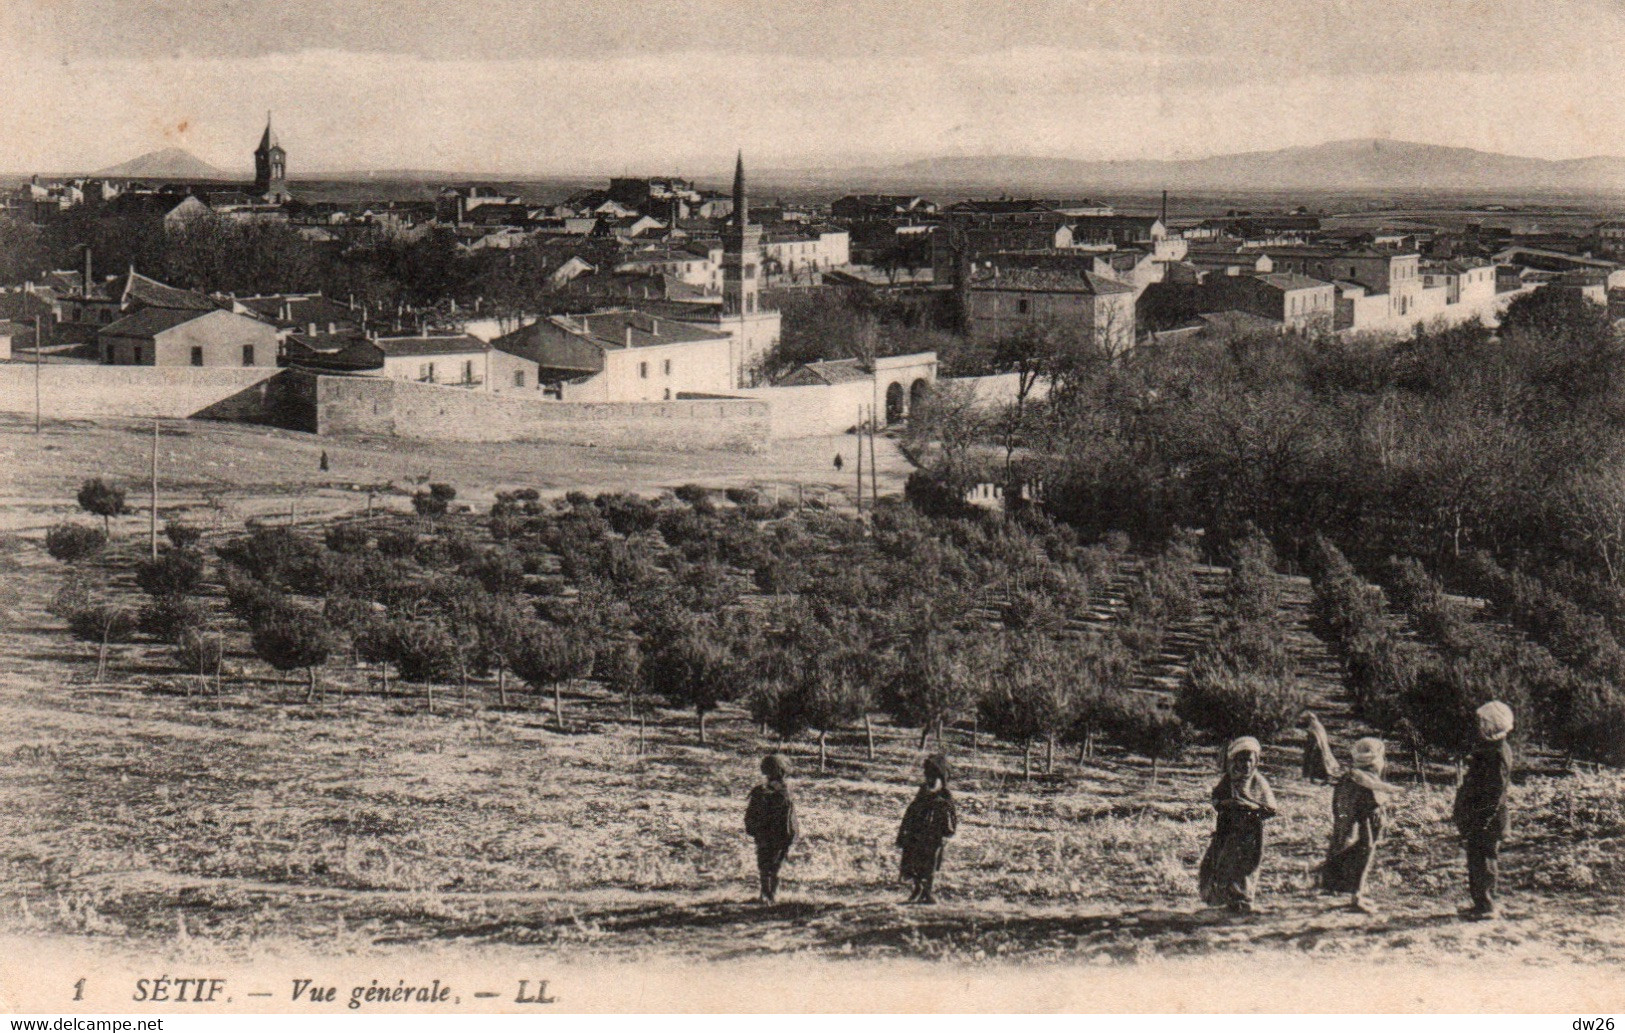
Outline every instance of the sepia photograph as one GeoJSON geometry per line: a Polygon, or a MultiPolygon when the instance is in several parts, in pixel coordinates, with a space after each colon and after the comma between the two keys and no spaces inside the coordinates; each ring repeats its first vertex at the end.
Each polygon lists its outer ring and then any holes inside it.
{"type": "Polygon", "coordinates": [[[162,1030],[142,1016],[650,1013],[1534,1014],[1611,1031],[1625,988],[1625,5],[1613,0],[808,0],[4,0],[0,13],[0,739],[0,1013],[149,1021],[11,1028],[162,1030]]]}

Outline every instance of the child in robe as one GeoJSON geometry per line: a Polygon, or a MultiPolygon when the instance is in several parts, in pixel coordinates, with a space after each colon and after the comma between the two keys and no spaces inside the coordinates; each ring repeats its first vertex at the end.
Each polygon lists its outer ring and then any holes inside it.
{"type": "Polygon", "coordinates": [[[1278,812],[1272,789],[1257,768],[1262,748],[1257,738],[1246,736],[1233,740],[1225,750],[1225,772],[1211,794],[1217,815],[1216,829],[1199,867],[1198,884],[1202,901],[1242,914],[1254,912],[1258,875],[1264,849],[1264,822],[1278,812]]]}
{"type": "Polygon", "coordinates": [[[1352,909],[1374,915],[1378,911],[1367,895],[1366,887],[1387,818],[1386,804],[1399,790],[1382,779],[1385,766],[1385,747],[1380,739],[1369,737],[1357,740],[1352,749],[1352,768],[1339,778],[1333,794],[1333,825],[1326,859],[1320,868],[1321,886],[1326,893],[1350,893],[1352,909]]]}
{"type": "Polygon", "coordinates": [[[753,788],[748,799],[745,817],[745,829],[755,842],[760,886],[759,902],[766,904],[775,903],[779,885],[781,868],[798,833],[794,804],[786,783],[789,767],[787,759],[780,754],[770,754],[761,761],[761,768],[765,781],[753,788]]]}
{"type": "Polygon", "coordinates": [[[945,840],[957,832],[957,811],[948,787],[949,770],[946,758],[938,753],[925,758],[923,766],[923,783],[903,815],[896,843],[902,850],[901,875],[912,882],[912,892],[906,904],[935,904],[934,879],[942,864],[945,840]]]}
{"type": "Polygon", "coordinates": [[[1510,818],[1507,804],[1512,758],[1507,739],[1514,727],[1514,712],[1504,702],[1492,701],[1476,710],[1480,740],[1470,755],[1466,772],[1455,798],[1452,817],[1460,834],[1466,854],[1471,905],[1462,912],[1471,919],[1491,918],[1495,916],[1498,875],[1498,855],[1501,842],[1510,830],[1510,818]]]}

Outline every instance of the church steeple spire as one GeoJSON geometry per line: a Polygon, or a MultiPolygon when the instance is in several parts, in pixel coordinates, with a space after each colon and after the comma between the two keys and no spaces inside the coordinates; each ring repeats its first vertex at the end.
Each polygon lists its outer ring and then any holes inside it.
{"type": "Polygon", "coordinates": [[[272,125],[272,112],[268,109],[266,126],[257,151],[267,153],[273,148],[278,148],[279,144],[272,125]]]}
{"type": "Polygon", "coordinates": [[[273,203],[280,203],[289,199],[286,183],[286,153],[279,143],[272,125],[271,112],[267,111],[266,125],[260,142],[254,153],[256,175],[255,180],[255,192],[273,203]]]}
{"type": "Polygon", "coordinates": [[[745,176],[741,149],[737,154],[733,188],[733,215],[736,225],[743,226],[749,223],[748,203],[745,186],[745,176]]]}

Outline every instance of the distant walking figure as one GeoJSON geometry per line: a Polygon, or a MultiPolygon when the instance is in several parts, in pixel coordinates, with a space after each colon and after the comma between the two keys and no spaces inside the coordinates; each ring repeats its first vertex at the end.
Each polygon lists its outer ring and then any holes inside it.
{"type": "Polygon", "coordinates": [[[896,843],[902,849],[901,876],[914,884],[908,904],[934,904],[934,878],[942,863],[944,842],[957,832],[957,812],[948,786],[949,770],[946,758],[938,753],[925,758],[923,765],[923,783],[903,815],[896,843]]]}
{"type": "Polygon", "coordinates": [[[1316,715],[1306,710],[1300,723],[1306,732],[1303,750],[1302,775],[1308,781],[1336,782],[1342,773],[1341,768],[1332,751],[1326,731],[1316,715]]]}
{"type": "Polygon", "coordinates": [[[1211,794],[1217,814],[1216,829],[1200,865],[1198,879],[1200,898],[1207,904],[1226,907],[1237,913],[1253,912],[1258,872],[1262,861],[1264,842],[1264,821],[1276,814],[1277,808],[1271,787],[1257,768],[1261,750],[1258,739],[1248,736],[1231,741],[1226,750],[1225,772],[1211,794]]]}
{"type": "Polygon", "coordinates": [[[842,471],[844,467],[844,462],[842,454],[838,453],[834,455],[833,463],[834,471],[838,472],[842,471]]]}
{"type": "Polygon", "coordinates": [[[319,471],[329,471],[329,460],[328,455],[324,450],[320,452],[319,465],[319,471]]]}
{"type": "Polygon", "coordinates": [[[779,872],[798,833],[794,804],[785,781],[789,771],[788,760],[779,754],[770,754],[762,759],[761,769],[766,781],[752,789],[748,799],[745,817],[745,829],[755,842],[760,886],[759,900],[763,903],[775,903],[779,885],[779,872]]]}
{"type": "Polygon", "coordinates": [[[1477,709],[1480,741],[1471,753],[1464,779],[1458,789],[1452,815],[1465,847],[1472,905],[1462,912],[1470,918],[1490,918],[1496,914],[1495,898],[1498,880],[1498,854],[1501,841],[1510,830],[1510,817],[1507,804],[1512,758],[1506,739],[1514,727],[1513,710],[1501,701],[1492,701],[1477,709]]]}
{"type": "Polygon", "coordinates": [[[1353,909],[1373,915],[1377,910],[1366,894],[1366,885],[1386,823],[1388,799],[1399,790],[1382,779],[1385,763],[1385,748],[1380,739],[1369,737],[1357,740],[1352,749],[1352,768],[1341,776],[1333,795],[1333,825],[1326,859],[1321,868],[1321,887],[1326,893],[1351,893],[1353,909]]]}

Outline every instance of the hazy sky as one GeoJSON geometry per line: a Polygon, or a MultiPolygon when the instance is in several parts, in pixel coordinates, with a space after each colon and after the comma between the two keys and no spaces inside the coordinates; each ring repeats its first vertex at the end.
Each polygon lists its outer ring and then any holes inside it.
{"type": "Polygon", "coordinates": [[[0,0],[0,171],[49,171],[98,168],[162,146],[179,146],[234,173],[244,169],[271,108],[294,175],[320,169],[405,167],[516,172],[674,171],[713,179],[725,175],[736,146],[755,167],[892,162],[926,155],[1017,154],[1094,158],[1197,156],[1377,136],[1557,158],[1625,152],[1625,0],[1012,0],[1000,3],[959,0],[285,0],[0,0]]]}

